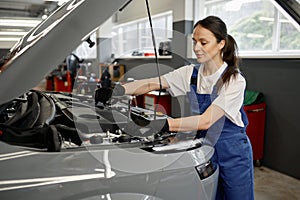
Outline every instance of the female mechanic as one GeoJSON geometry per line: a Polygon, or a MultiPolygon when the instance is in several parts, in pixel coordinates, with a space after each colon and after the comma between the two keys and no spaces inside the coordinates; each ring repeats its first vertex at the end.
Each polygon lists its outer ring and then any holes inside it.
{"type": "Polygon", "coordinates": [[[141,95],[153,90],[157,90],[161,88],[166,89],[174,96],[184,95],[188,95],[190,102],[193,115],[186,117],[171,119],[165,119],[163,123],[160,121],[156,124],[151,122],[152,126],[156,128],[160,125],[159,130],[175,132],[192,131],[197,130],[197,137],[204,137],[206,143],[215,146],[215,153],[213,157],[213,162],[219,166],[220,172],[217,195],[216,199],[241,200],[254,200],[254,194],[252,147],[246,134],[246,127],[248,123],[243,107],[244,94],[246,86],[246,82],[239,69],[237,53],[237,46],[234,38],[227,33],[227,29],[225,23],[219,18],[215,16],[209,16],[195,23],[193,31],[193,49],[199,64],[195,64],[187,65],[161,76],[161,86],[158,77],[154,78],[140,80],[122,85],[117,85],[113,91],[113,95],[141,95]]]}

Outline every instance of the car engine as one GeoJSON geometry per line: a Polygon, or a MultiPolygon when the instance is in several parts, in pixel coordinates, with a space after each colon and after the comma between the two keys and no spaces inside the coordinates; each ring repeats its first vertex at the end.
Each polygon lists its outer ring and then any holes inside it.
{"type": "Polygon", "coordinates": [[[106,105],[99,104],[95,105],[95,102],[92,96],[80,95],[71,93],[53,92],[44,92],[32,90],[7,103],[0,105],[0,140],[10,144],[43,149],[50,151],[59,151],[66,149],[89,146],[96,146],[103,145],[106,149],[108,146],[115,147],[119,145],[131,147],[137,145],[141,147],[156,146],[164,145],[169,143],[169,139],[175,135],[175,133],[165,133],[159,132],[152,135],[144,135],[147,131],[147,127],[141,127],[137,130],[130,132],[125,132],[124,127],[131,121],[150,121],[156,119],[167,118],[168,116],[162,113],[157,113],[154,117],[154,111],[134,106],[131,105],[129,100],[125,98],[112,100],[110,104],[106,105]]]}

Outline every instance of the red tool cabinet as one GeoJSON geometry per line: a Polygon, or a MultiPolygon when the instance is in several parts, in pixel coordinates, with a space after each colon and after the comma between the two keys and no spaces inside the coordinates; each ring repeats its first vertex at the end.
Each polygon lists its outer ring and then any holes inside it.
{"type": "Polygon", "coordinates": [[[254,104],[250,105],[246,105],[245,104],[244,109],[247,115],[249,123],[246,131],[249,138],[251,142],[253,151],[253,161],[254,159],[256,165],[261,165],[260,161],[263,157],[264,139],[265,124],[266,110],[266,103],[262,103],[254,104]]]}
{"type": "Polygon", "coordinates": [[[67,71],[65,75],[61,77],[55,76],[54,79],[54,89],[55,91],[64,92],[72,92],[72,83],[71,76],[69,71],[67,71]]]}
{"type": "Polygon", "coordinates": [[[169,115],[171,115],[171,97],[169,93],[165,92],[161,92],[159,99],[158,100],[159,92],[157,91],[153,91],[143,95],[143,107],[148,109],[153,110],[157,103],[157,111],[169,115]]]}

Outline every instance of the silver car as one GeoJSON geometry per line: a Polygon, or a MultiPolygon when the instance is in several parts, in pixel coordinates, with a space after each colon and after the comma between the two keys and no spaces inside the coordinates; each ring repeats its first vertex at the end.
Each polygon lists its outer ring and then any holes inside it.
{"type": "Polygon", "coordinates": [[[218,178],[218,166],[213,166],[210,160],[214,153],[213,147],[202,145],[201,139],[194,139],[190,133],[166,133],[160,132],[153,135],[143,135],[147,132],[146,127],[130,133],[121,128],[133,119],[142,118],[150,121],[159,118],[168,118],[166,114],[157,114],[152,110],[136,107],[132,107],[130,101],[126,97],[114,101],[108,105],[96,106],[92,96],[58,92],[46,92],[31,90],[49,71],[54,66],[59,65],[62,60],[118,9],[127,3],[126,0],[116,0],[112,2],[101,0],[86,0],[76,1],[71,0],[60,7],[49,17],[26,35],[20,41],[11,51],[11,55],[6,63],[1,67],[0,80],[0,182],[0,199],[98,199],[119,200],[158,199],[215,199],[218,178]],[[76,32],[72,27],[76,21],[76,32]]]}

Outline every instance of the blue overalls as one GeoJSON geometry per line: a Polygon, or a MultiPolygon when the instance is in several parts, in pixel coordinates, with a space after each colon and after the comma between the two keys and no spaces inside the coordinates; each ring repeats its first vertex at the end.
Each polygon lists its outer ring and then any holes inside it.
{"type": "MultiPolygon", "coordinates": [[[[219,166],[220,171],[217,194],[216,199],[233,200],[254,200],[254,189],[253,166],[252,148],[249,140],[246,134],[245,128],[248,123],[247,117],[242,106],[240,110],[245,127],[240,127],[233,123],[225,116],[220,119],[207,130],[199,131],[197,133],[197,137],[204,137],[204,143],[215,147],[215,152],[212,159],[213,163],[219,166]]],[[[202,114],[210,106],[212,102],[217,96],[217,88],[215,84],[212,94],[197,94],[197,82],[198,72],[199,65],[196,65],[193,70],[190,87],[191,87],[191,91],[187,94],[190,100],[191,110],[194,114],[202,114]]]]}

